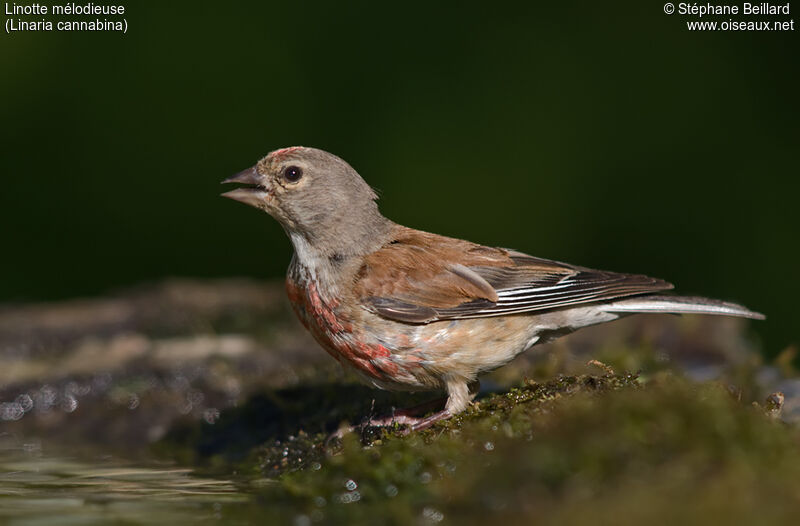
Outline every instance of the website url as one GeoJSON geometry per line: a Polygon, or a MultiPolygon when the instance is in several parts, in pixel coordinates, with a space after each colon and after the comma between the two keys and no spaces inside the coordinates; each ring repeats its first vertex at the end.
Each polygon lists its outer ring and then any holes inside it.
{"type": "Polygon", "coordinates": [[[794,19],[787,21],[735,21],[731,20],[719,22],[717,21],[686,21],[688,30],[693,31],[794,31],[794,19]]]}

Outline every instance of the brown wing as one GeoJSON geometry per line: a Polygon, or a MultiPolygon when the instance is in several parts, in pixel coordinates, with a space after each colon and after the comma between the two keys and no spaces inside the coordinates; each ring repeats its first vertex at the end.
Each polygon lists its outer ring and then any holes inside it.
{"type": "Polygon", "coordinates": [[[538,258],[510,250],[480,246],[469,242],[399,227],[392,241],[367,257],[358,274],[355,286],[357,297],[383,317],[409,323],[427,323],[440,320],[494,316],[544,310],[638,294],[649,293],[672,288],[669,283],[651,277],[594,270],[538,258]]]}

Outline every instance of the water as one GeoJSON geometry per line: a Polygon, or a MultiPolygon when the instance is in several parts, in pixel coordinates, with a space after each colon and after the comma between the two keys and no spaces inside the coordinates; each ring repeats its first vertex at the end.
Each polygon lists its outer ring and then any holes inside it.
{"type": "Polygon", "coordinates": [[[227,504],[247,501],[247,496],[230,480],[194,476],[192,470],[167,465],[144,467],[116,458],[81,459],[73,457],[48,455],[39,450],[28,450],[21,448],[0,450],[0,522],[11,525],[57,525],[127,523],[193,523],[213,522],[223,518],[223,507],[227,504]]]}
{"type": "Polygon", "coordinates": [[[152,449],[176,422],[203,422],[213,426],[222,411],[245,401],[265,385],[283,385],[297,379],[292,364],[302,363],[308,355],[326,358],[311,345],[301,345],[307,352],[297,352],[298,338],[286,338],[276,344],[272,334],[293,331],[292,320],[279,301],[281,287],[238,281],[203,283],[175,281],[123,293],[115,297],[0,308],[0,524],[144,524],[236,522],[229,514],[250,500],[249,482],[202,476],[189,467],[175,463],[170,451],[157,453],[152,449]]]}

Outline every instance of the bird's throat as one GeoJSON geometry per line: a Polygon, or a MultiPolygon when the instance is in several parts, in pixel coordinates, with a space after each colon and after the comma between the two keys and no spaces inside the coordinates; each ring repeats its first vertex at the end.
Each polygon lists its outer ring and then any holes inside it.
{"type": "Polygon", "coordinates": [[[292,265],[298,268],[307,277],[320,285],[321,293],[328,295],[338,295],[340,283],[351,282],[353,275],[357,272],[363,257],[382,247],[391,236],[390,232],[393,225],[389,220],[385,220],[386,224],[372,225],[376,227],[353,239],[339,239],[340,243],[318,243],[299,232],[287,231],[295,252],[292,265]]]}

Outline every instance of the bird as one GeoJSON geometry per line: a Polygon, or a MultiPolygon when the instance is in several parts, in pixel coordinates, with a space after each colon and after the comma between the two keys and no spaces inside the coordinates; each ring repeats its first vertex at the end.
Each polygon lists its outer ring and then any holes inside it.
{"type": "Polygon", "coordinates": [[[296,146],[274,150],[252,166],[221,182],[240,185],[221,195],[259,209],[272,216],[285,229],[294,250],[285,281],[288,298],[298,318],[325,351],[369,385],[382,389],[406,391],[444,391],[444,408],[427,415],[408,410],[369,420],[372,426],[398,425],[409,431],[424,429],[467,409],[478,392],[479,376],[502,366],[532,347],[587,326],[608,322],[637,313],[695,313],[765,319],[763,315],[737,304],[708,298],[665,294],[674,286],[666,281],[642,275],[597,270],[537,257],[511,249],[491,247],[402,226],[380,214],[376,193],[352,166],[338,156],[316,148],[296,146]]]}

